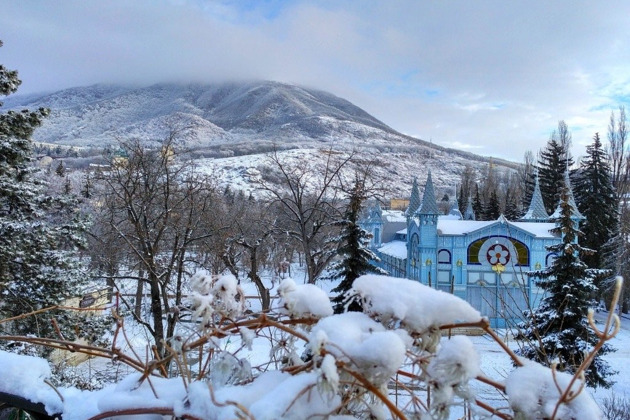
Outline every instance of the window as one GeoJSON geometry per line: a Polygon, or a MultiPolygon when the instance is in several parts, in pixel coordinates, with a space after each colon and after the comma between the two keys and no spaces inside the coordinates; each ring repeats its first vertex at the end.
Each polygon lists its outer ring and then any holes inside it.
{"type": "Polygon", "coordinates": [[[438,263],[443,264],[450,264],[451,262],[451,255],[449,251],[445,249],[443,249],[438,252],[438,263]]]}
{"type": "Polygon", "coordinates": [[[446,270],[439,270],[437,274],[437,278],[438,282],[444,284],[444,283],[449,284],[451,283],[451,278],[450,271],[446,270]]]}

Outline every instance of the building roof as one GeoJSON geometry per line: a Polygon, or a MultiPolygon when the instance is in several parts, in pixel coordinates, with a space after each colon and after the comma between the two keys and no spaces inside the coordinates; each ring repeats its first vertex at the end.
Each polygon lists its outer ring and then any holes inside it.
{"type": "Polygon", "coordinates": [[[398,210],[384,210],[383,209],[382,214],[383,221],[390,222],[397,222],[406,223],[406,221],[405,212],[398,210]]]}
{"type": "Polygon", "coordinates": [[[545,208],[541,192],[540,190],[538,176],[536,176],[535,186],[529,208],[525,215],[520,220],[527,221],[545,221],[549,220],[549,216],[545,208]]]}
{"type": "Polygon", "coordinates": [[[440,235],[454,236],[461,235],[465,235],[490,226],[496,224],[503,224],[526,232],[538,238],[555,238],[556,236],[549,231],[555,227],[555,223],[549,223],[515,222],[485,221],[459,220],[451,220],[439,218],[437,228],[440,235]]]}
{"type": "Polygon", "coordinates": [[[407,259],[407,245],[405,241],[392,241],[382,245],[378,250],[380,253],[394,257],[400,259],[407,259]]]}
{"type": "Polygon", "coordinates": [[[420,206],[421,202],[420,201],[419,188],[418,190],[417,178],[414,177],[412,185],[412,189],[408,207],[405,213],[405,215],[409,217],[413,216],[416,211],[420,206]]]}
{"type": "Polygon", "coordinates": [[[436,201],[430,170],[429,170],[426,183],[422,201],[420,206],[414,214],[431,214],[433,215],[441,213],[437,205],[437,199],[436,201]]]}
{"type": "MultiPolygon", "coordinates": [[[[571,219],[576,220],[584,220],[585,218],[579,211],[577,206],[573,195],[568,171],[565,171],[565,185],[568,189],[568,203],[572,210],[572,214],[571,219]]],[[[556,209],[550,218],[553,219],[557,219],[561,217],[561,203],[558,203],[556,209]]]]}

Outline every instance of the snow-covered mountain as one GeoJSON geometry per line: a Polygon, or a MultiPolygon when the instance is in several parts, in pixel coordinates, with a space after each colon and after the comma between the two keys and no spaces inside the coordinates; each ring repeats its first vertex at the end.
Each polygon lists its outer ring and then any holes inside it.
{"type": "MultiPolygon", "coordinates": [[[[465,164],[486,165],[488,158],[439,146],[401,134],[348,101],[323,91],[282,83],[265,81],[255,82],[204,84],[161,84],[140,88],[106,85],[73,88],[47,94],[7,97],[2,110],[44,107],[51,108],[51,115],[36,132],[33,139],[37,142],[100,148],[134,136],[149,142],[160,142],[174,131],[183,145],[196,151],[197,156],[211,158],[213,166],[219,167],[224,163],[234,166],[234,156],[241,163],[250,162],[253,167],[259,166],[263,157],[258,154],[274,149],[288,151],[296,149],[317,159],[319,149],[354,150],[381,161],[379,168],[392,184],[393,192],[399,189],[394,184],[400,184],[401,192],[407,190],[413,176],[424,177],[428,168],[433,168],[438,187],[454,187],[465,164]],[[223,162],[220,158],[229,158],[233,159],[223,162]]],[[[498,166],[514,167],[512,163],[494,160],[498,166]]]]}

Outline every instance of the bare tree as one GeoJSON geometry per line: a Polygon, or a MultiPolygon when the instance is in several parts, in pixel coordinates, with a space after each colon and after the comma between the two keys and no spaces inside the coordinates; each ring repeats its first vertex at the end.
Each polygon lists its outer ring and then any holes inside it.
{"type": "Polygon", "coordinates": [[[627,154],[626,145],[627,136],[625,108],[623,105],[619,107],[619,117],[616,121],[614,111],[611,112],[608,129],[609,151],[609,157],[611,162],[612,178],[613,185],[617,191],[618,197],[623,197],[627,190],[626,183],[630,170],[630,161],[627,154]]]}
{"type": "Polygon", "coordinates": [[[279,214],[279,222],[286,234],[300,244],[305,261],[309,283],[313,284],[334,256],[334,245],[325,240],[329,237],[331,229],[337,229],[332,224],[340,213],[339,204],[341,197],[335,186],[338,182],[344,168],[348,166],[355,154],[344,156],[331,151],[321,152],[327,154],[322,168],[318,168],[315,162],[309,161],[290,162],[282,158],[275,150],[269,157],[270,166],[276,176],[276,183],[262,177],[258,182],[258,186],[270,202],[275,205],[279,214]]]}
{"type": "Polygon", "coordinates": [[[260,295],[263,312],[270,309],[271,298],[269,290],[264,284],[259,274],[260,266],[263,265],[270,256],[270,252],[267,252],[269,243],[276,228],[275,217],[266,204],[253,200],[237,201],[234,205],[234,220],[232,228],[232,242],[245,250],[247,257],[243,263],[247,264],[247,275],[255,285],[260,295]]]}
{"type": "Polygon", "coordinates": [[[138,272],[145,275],[136,277],[126,275],[122,277],[148,284],[151,304],[152,323],[136,318],[153,336],[158,354],[163,356],[165,352],[164,340],[173,335],[178,319],[178,313],[182,300],[182,287],[189,268],[200,262],[194,259],[194,245],[212,233],[203,228],[213,206],[213,187],[195,173],[193,166],[179,161],[174,147],[175,135],[171,134],[164,142],[161,148],[148,149],[138,141],[121,142],[126,158],[111,156],[111,168],[102,174],[100,181],[104,184],[103,205],[108,213],[107,228],[122,241],[132,258],[139,262],[138,272]]]}

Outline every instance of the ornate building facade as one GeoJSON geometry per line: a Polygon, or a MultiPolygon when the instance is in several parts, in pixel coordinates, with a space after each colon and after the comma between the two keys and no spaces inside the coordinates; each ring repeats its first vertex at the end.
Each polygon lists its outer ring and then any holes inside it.
{"type": "MultiPolygon", "coordinates": [[[[376,206],[371,209],[361,225],[373,234],[372,245],[381,259],[381,266],[393,276],[409,278],[443,291],[452,293],[466,300],[490,320],[493,327],[503,327],[520,318],[524,309],[537,306],[542,296],[533,279],[527,273],[551,265],[555,255],[547,251],[547,246],[559,243],[561,238],[551,232],[555,225],[545,211],[538,183],[535,187],[530,207],[524,217],[517,221],[509,221],[503,215],[493,221],[477,221],[469,208],[463,216],[458,210],[444,216],[438,209],[431,176],[429,172],[422,199],[414,179],[409,208],[405,212],[385,211],[376,206]]],[[[576,213],[576,224],[583,217],[576,213]]]]}

